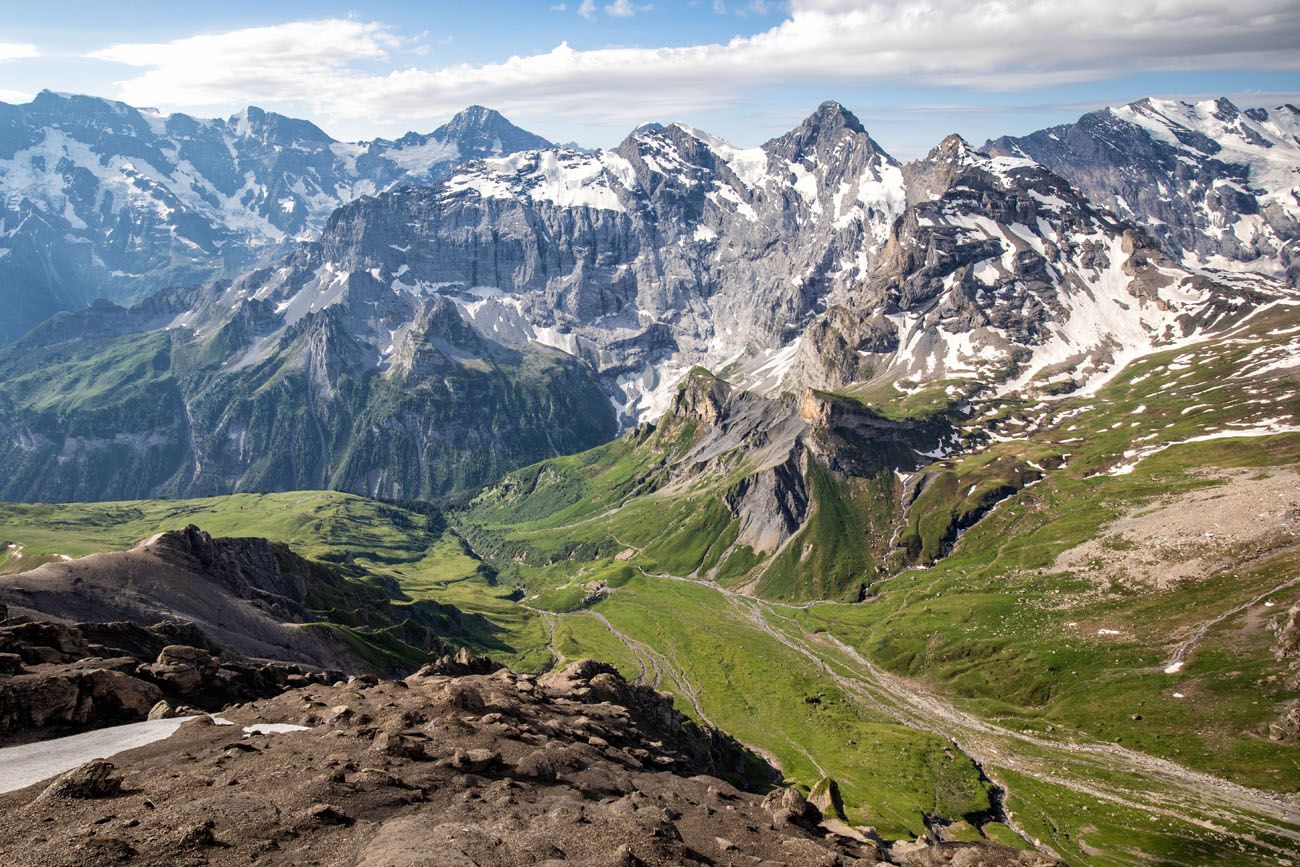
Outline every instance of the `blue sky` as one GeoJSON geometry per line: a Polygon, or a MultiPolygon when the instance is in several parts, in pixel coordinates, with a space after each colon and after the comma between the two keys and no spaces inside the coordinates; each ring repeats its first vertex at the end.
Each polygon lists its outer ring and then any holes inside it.
{"type": "Polygon", "coordinates": [[[1291,0],[1156,0],[1152,2],[1053,0],[882,0],[870,4],[851,0],[585,0],[558,2],[399,3],[261,2],[104,4],[79,2],[7,5],[0,37],[0,101],[23,101],[41,88],[87,93],[206,116],[229,115],[248,103],[314,120],[336,137],[355,139],[430,129],[473,101],[499,108],[518,123],[551,138],[611,146],[639,122],[683,120],[745,146],[758,143],[791,127],[824,99],[836,98],[856,113],[885,148],[901,157],[917,156],[953,130],[976,142],[1001,133],[1021,133],[1074,118],[1086,110],[1150,95],[1195,99],[1224,94],[1245,105],[1300,101],[1300,5],[1291,0]]]}

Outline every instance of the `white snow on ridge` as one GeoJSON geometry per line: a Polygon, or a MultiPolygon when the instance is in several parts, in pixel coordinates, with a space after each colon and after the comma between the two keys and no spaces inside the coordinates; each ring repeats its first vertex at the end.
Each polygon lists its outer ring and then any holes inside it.
{"type": "Polygon", "coordinates": [[[309,731],[311,727],[294,724],[282,723],[257,723],[250,725],[244,726],[242,730],[245,736],[254,735],[282,734],[309,731]]]}
{"type": "Polygon", "coordinates": [[[769,174],[767,153],[760,147],[740,149],[718,137],[680,122],[672,124],[705,144],[726,163],[733,173],[748,187],[752,189],[765,183],[769,174]]]}
{"type": "Polygon", "coordinates": [[[1289,419],[1281,418],[1261,420],[1250,427],[1217,430],[1178,441],[1159,444],[1125,451],[1123,456],[1129,460],[1110,469],[1106,475],[1115,476],[1131,474],[1140,462],[1157,453],[1176,446],[1193,443],[1225,439],[1265,437],[1300,432],[1300,425],[1289,423],[1289,419]]]}
{"type": "Polygon", "coordinates": [[[1300,116],[1285,108],[1267,111],[1265,120],[1256,120],[1242,111],[1227,121],[1219,117],[1219,106],[1217,100],[1206,100],[1193,104],[1172,100],[1149,99],[1141,102],[1109,109],[1113,116],[1143,128],[1152,138],[1200,158],[1201,150],[1182,142],[1174,130],[1179,129],[1208,136],[1222,148],[1212,156],[1223,162],[1248,166],[1252,186],[1265,189],[1264,203],[1275,203],[1294,219],[1300,219],[1300,142],[1300,116]]]}
{"type": "Polygon", "coordinates": [[[1123,238],[1100,235],[1094,238],[1076,236],[1078,241],[1091,240],[1105,244],[1108,264],[1091,276],[1085,271],[1079,273],[1089,283],[1089,291],[1061,293],[1058,298],[1065,308],[1065,314],[1052,326],[1052,337],[1032,348],[1033,356],[1022,374],[1005,385],[1006,390],[1022,388],[1048,368],[1079,360],[1083,380],[1076,394],[1092,395],[1130,362],[1159,348],[1169,348],[1179,344],[1185,336],[1175,330],[1178,316],[1199,308],[1210,299],[1208,291],[1195,289],[1181,282],[1159,290],[1160,304],[1150,303],[1128,292],[1132,279],[1124,270],[1130,255],[1123,251],[1123,238]],[[1103,352],[1104,360],[1096,356],[1103,352]]]}
{"type": "Polygon", "coordinates": [[[623,180],[627,176],[622,159],[608,160],[605,154],[587,154],[564,150],[533,150],[472,163],[455,172],[447,182],[445,189],[448,195],[456,195],[471,189],[484,198],[513,199],[529,198],[535,201],[546,201],[562,207],[586,207],[598,210],[624,212],[625,208],[608,182],[609,175],[623,180]]]}
{"type": "Polygon", "coordinates": [[[455,141],[446,141],[430,138],[429,140],[418,145],[398,146],[382,151],[382,157],[391,161],[408,173],[425,173],[436,163],[455,161],[461,158],[459,147],[455,141]]]}

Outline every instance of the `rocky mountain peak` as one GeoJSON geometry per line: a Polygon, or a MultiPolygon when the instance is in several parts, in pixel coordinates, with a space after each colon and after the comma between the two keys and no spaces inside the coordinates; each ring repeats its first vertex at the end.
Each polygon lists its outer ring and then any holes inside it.
{"type": "Polygon", "coordinates": [[[978,157],[978,153],[975,148],[960,135],[955,132],[947,136],[929,152],[926,159],[932,161],[939,161],[969,164],[975,162],[978,157]]]}
{"type": "Polygon", "coordinates": [[[519,151],[553,147],[553,142],[516,126],[496,110],[479,105],[472,105],[457,113],[445,124],[439,127],[426,138],[445,142],[455,142],[463,155],[478,157],[519,151]]]}
{"type": "Polygon", "coordinates": [[[1238,107],[1225,97],[1220,97],[1215,100],[1215,111],[1214,116],[1223,121],[1228,122],[1235,120],[1240,113],[1238,107]]]}
{"type": "Polygon", "coordinates": [[[257,106],[250,105],[230,117],[228,122],[233,132],[239,137],[257,139],[267,143],[274,142],[310,143],[321,146],[327,145],[333,142],[332,138],[315,124],[305,120],[288,117],[274,112],[269,112],[257,106]]]}
{"type": "Polygon", "coordinates": [[[1300,276],[1292,239],[1300,222],[1297,174],[1300,170],[1300,129],[1294,110],[1286,107],[1241,109],[1225,96],[1195,103],[1148,98],[1086,114],[1077,121],[1019,137],[1004,137],[986,144],[989,153],[1030,157],[1068,180],[1092,201],[1145,225],[1166,253],[1194,267],[1238,262],[1252,270],[1296,281],[1300,276]]]}
{"type": "Polygon", "coordinates": [[[844,147],[864,148],[872,155],[880,154],[889,162],[894,162],[869,135],[859,119],[838,102],[826,100],[793,131],[768,142],[763,147],[768,153],[792,160],[809,159],[826,163],[843,158],[844,147]]]}
{"type": "Polygon", "coordinates": [[[447,126],[453,129],[486,128],[502,123],[508,123],[500,113],[493,109],[480,105],[475,104],[469,106],[455,114],[447,126]]]}
{"type": "Polygon", "coordinates": [[[706,368],[698,366],[690,371],[679,387],[672,409],[673,414],[686,418],[692,418],[711,425],[717,421],[724,405],[733,391],[733,385],[716,377],[706,368]]]}
{"type": "Polygon", "coordinates": [[[840,103],[834,100],[827,100],[820,104],[801,126],[808,127],[826,128],[842,127],[857,133],[867,132],[857,117],[840,103]]]}

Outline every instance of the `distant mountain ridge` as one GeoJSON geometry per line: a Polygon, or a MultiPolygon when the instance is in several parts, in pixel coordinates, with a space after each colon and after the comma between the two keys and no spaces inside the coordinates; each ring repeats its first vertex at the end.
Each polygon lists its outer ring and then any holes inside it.
{"type": "Polygon", "coordinates": [[[1258,307],[1294,297],[1295,289],[1269,276],[1190,267],[1159,248],[1137,224],[1094,205],[1063,177],[1025,157],[992,156],[951,135],[922,159],[903,164],[888,155],[844,106],[826,101],[795,129],[756,148],[741,149],[684,124],[642,126],[611,151],[536,149],[466,162],[433,186],[405,186],[350,202],[330,215],[317,235],[231,280],[163,292],[130,309],[105,304],[50,320],[0,356],[0,498],[55,500],[207,495],[240,490],[338,489],[382,497],[427,498],[467,492],[524,463],[588,448],[665,411],[685,374],[699,364],[744,389],[769,397],[812,387],[844,392],[872,407],[899,401],[930,410],[958,405],[977,393],[1048,395],[1095,389],[1132,358],[1228,327],[1258,307]]]}
{"type": "Polygon", "coordinates": [[[1020,137],[1001,137],[986,144],[989,153],[1029,157],[1073,182],[1086,197],[1145,227],[1169,255],[1193,266],[1253,270],[1300,283],[1300,108],[1290,104],[1267,108],[1240,109],[1225,97],[1193,103],[1147,98],[1119,107],[1090,112],[1076,121],[1020,137]]]}
{"type": "Polygon", "coordinates": [[[316,229],[339,204],[402,184],[436,183],[459,161],[551,145],[547,140],[514,126],[497,112],[473,105],[430,134],[410,133],[395,141],[338,142],[310,122],[249,107],[224,120],[160,113],[100,98],[42,92],[26,105],[0,104],[0,301],[8,312],[0,324],[0,343],[11,341],[58,310],[81,308],[96,298],[133,302],[158,289],[232,275],[269,254],[276,246],[316,229]]]}

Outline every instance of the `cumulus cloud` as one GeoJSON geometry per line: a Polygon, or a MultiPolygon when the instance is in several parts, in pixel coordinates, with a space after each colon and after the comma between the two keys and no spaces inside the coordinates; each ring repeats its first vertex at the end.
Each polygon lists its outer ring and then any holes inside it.
{"type": "MultiPolygon", "coordinates": [[[[232,105],[251,100],[303,105],[330,120],[428,118],[476,102],[528,115],[550,114],[581,122],[634,121],[659,114],[683,113],[732,104],[760,87],[813,83],[826,88],[898,81],[982,90],[1026,89],[1156,70],[1300,69],[1300,5],[1291,0],[1154,0],[1145,4],[1123,0],[1040,0],[1027,4],[995,0],[791,0],[788,16],[773,28],[725,42],[680,46],[577,50],[564,43],[545,53],[512,57],[493,63],[382,69],[402,40],[382,24],[335,19],[247,29],[164,42],[115,45],[94,54],[141,70],[120,83],[121,97],[134,103],[177,106],[232,105]]],[[[577,11],[593,17],[599,7],[585,0],[577,11]]],[[[609,10],[633,3],[619,0],[604,7],[609,10]]]]}
{"type": "Polygon", "coordinates": [[[161,43],[119,43],[91,53],[91,58],[125,64],[145,71],[118,84],[122,99],[137,104],[232,105],[255,98],[270,100],[304,101],[326,111],[340,89],[366,77],[359,65],[367,62],[384,61],[401,42],[385,25],[346,19],[295,22],[188,37],[161,43]],[[319,86],[317,99],[306,98],[319,86]]]}
{"type": "Polygon", "coordinates": [[[29,43],[0,42],[0,62],[31,58],[41,56],[37,46],[29,43]]]}

